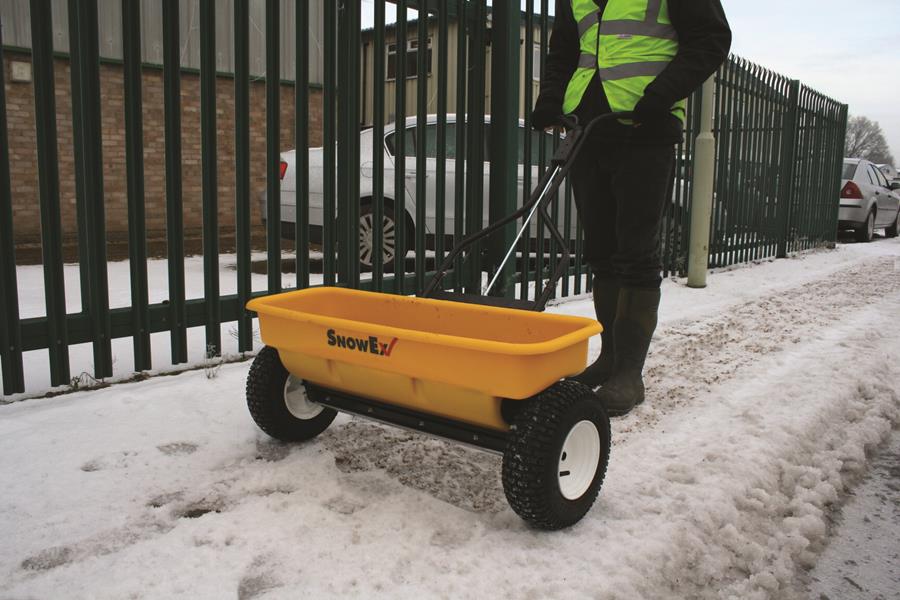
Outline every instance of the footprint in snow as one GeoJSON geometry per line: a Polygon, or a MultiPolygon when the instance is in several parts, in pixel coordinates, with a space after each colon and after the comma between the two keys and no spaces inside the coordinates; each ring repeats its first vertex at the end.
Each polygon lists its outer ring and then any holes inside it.
{"type": "Polygon", "coordinates": [[[256,441],[256,448],[255,459],[270,462],[278,462],[283,460],[291,453],[292,445],[285,443],[269,439],[261,439],[256,441]]]}
{"type": "Polygon", "coordinates": [[[121,451],[92,459],[81,465],[80,469],[85,472],[93,472],[111,469],[116,469],[127,468],[130,464],[133,457],[137,456],[138,453],[133,451],[121,451]]]}
{"type": "Polygon", "coordinates": [[[327,509],[342,515],[352,515],[363,507],[362,503],[356,501],[342,496],[337,496],[327,501],[324,505],[327,509]]]}
{"type": "Polygon", "coordinates": [[[50,570],[72,562],[75,553],[69,546],[57,546],[43,550],[36,554],[23,560],[20,567],[25,570],[36,571],[41,571],[50,570]]]}
{"type": "Polygon", "coordinates": [[[272,563],[271,557],[263,556],[257,556],[253,561],[239,582],[237,593],[238,600],[250,600],[260,596],[273,589],[280,587],[282,585],[274,575],[266,567],[272,563]]]}
{"type": "Polygon", "coordinates": [[[176,442],[157,446],[157,449],[164,454],[169,456],[190,455],[197,451],[199,447],[197,444],[186,442],[176,442]]]}

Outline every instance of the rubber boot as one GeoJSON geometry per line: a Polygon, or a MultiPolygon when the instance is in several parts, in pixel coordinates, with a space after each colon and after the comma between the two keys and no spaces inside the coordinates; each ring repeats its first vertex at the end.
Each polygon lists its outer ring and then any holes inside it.
{"type": "Polygon", "coordinates": [[[657,324],[658,308],[661,295],[659,289],[640,289],[622,287],[619,294],[617,315],[614,327],[616,366],[613,374],[598,392],[599,399],[610,416],[623,416],[644,401],[645,393],[642,371],[653,333],[657,324]]]}
{"type": "Polygon", "coordinates": [[[601,352],[598,358],[581,373],[572,378],[594,389],[604,384],[613,374],[615,367],[615,357],[614,324],[616,317],[620,286],[617,280],[603,280],[595,278],[593,282],[593,298],[596,316],[603,329],[601,333],[601,352]]]}

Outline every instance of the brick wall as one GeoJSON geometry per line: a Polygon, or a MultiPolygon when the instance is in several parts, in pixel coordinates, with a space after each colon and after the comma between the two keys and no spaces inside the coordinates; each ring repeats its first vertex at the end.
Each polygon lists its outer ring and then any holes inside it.
{"type": "MultiPolygon", "coordinates": [[[[15,239],[24,256],[29,248],[40,246],[40,214],[37,174],[33,90],[31,83],[11,83],[9,63],[13,61],[31,62],[30,54],[4,50],[4,60],[15,239]]],[[[126,181],[123,66],[116,64],[102,64],[100,69],[105,203],[108,238],[112,246],[127,242],[128,220],[126,181]]],[[[143,71],[143,129],[146,218],[150,245],[165,238],[166,217],[164,157],[165,149],[163,91],[163,73],[161,69],[145,67],[143,71]]],[[[201,179],[200,92],[198,74],[182,73],[181,86],[184,227],[188,251],[198,248],[202,226],[201,179]]],[[[55,59],[55,77],[62,227],[67,259],[72,256],[77,237],[70,68],[68,59],[55,59]]],[[[222,245],[225,249],[233,244],[234,222],[234,81],[227,77],[217,79],[216,109],[219,219],[222,245]]],[[[260,220],[258,197],[265,188],[266,132],[265,83],[261,79],[250,84],[250,144],[252,224],[257,238],[265,235],[260,220]]],[[[280,145],[283,151],[294,147],[294,89],[292,85],[281,85],[281,109],[280,145]]],[[[321,145],[321,91],[310,90],[310,144],[321,145]]]]}

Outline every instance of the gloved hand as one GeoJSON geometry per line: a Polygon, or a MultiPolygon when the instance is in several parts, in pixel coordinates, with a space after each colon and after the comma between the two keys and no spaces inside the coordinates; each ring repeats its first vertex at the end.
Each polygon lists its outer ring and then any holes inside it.
{"type": "Polygon", "coordinates": [[[672,105],[664,99],[654,94],[645,94],[638,102],[634,109],[634,121],[637,126],[641,124],[659,122],[665,120],[671,113],[672,105]]]}
{"type": "Polygon", "coordinates": [[[563,116],[562,108],[558,103],[539,97],[533,110],[531,124],[533,129],[537,131],[542,131],[551,127],[561,125],[559,118],[563,116]]]}

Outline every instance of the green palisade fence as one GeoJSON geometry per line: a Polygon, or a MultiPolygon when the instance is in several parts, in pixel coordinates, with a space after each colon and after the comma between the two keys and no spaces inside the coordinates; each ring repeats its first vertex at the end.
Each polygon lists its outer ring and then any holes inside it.
{"type": "MultiPolygon", "coordinates": [[[[561,136],[530,131],[530,108],[535,102],[553,23],[548,0],[487,4],[486,0],[374,0],[369,23],[363,23],[362,3],[348,0],[265,0],[264,44],[254,44],[250,0],[200,1],[194,28],[199,30],[200,149],[184,146],[183,78],[198,72],[183,67],[183,0],[161,0],[156,6],[163,65],[142,64],[141,50],[149,34],[139,0],[121,0],[121,55],[110,59],[98,50],[98,0],[30,0],[30,48],[0,46],[0,55],[31,53],[37,190],[34,198],[18,197],[11,181],[5,71],[0,72],[0,352],[4,396],[25,391],[30,368],[47,368],[52,386],[70,384],[72,345],[90,344],[94,378],[111,377],[117,354],[132,352],[135,372],[167,366],[151,360],[153,345],[167,344],[168,364],[189,363],[189,328],[203,330],[201,356],[251,351],[254,343],[253,316],[243,306],[255,296],[314,285],[341,285],[399,294],[417,294],[456,241],[521,206],[548,165],[561,136]],[[22,282],[17,273],[14,207],[26,201],[40,207],[44,316],[20,318],[22,282]],[[73,156],[80,309],[67,309],[63,256],[59,148],[73,156]],[[112,170],[125,173],[129,283],[110,281],[106,246],[110,197],[103,176],[112,170]],[[148,169],[164,180],[166,277],[154,284],[148,273],[148,169]],[[202,214],[203,293],[189,297],[185,258],[185,210],[202,214]],[[58,133],[54,72],[67,64],[72,90],[72,148],[64,148],[58,133]],[[123,114],[124,152],[107,152],[104,113],[123,114]],[[67,1],[68,52],[54,51],[53,5],[67,1]],[[121,69],[122,106],[101,95],[101,67],[121,69]],[[388,243],[396,249],[393,262],[374,251],[368,264],[361,264],[360,223],[366,221],[373,249],[388,243]],[[296,192],[283,191],[279,167],[280,153],[296,148],[296,192]],[[265,172],[252,172],[252,136],[265,134],[265,172]],[[164,152],[150,160],[144,153],[147,131],[164,134],[164,152]],[[234,210],[234,246],[222,246],[222,209],[234,210]],[[202,194],[190,198],[186,164],[199,164],[202,194]],[[162,96],[147,97],[144,76],[161,68],[162,96]],[[260,66],[280,76],[265,78],[264,99],[250,100],[260,66]],[[125,284],[131,301],[110,309],[110,287],[125,284]],[[165,108],[160,122],[146,122],[144,110],[153,101],[165,108]],[[166,301],[150,302],[153,285],[167,285],[166,301]],[[230,55],[231,72],[218,72],[217,55],[230,55]],[[254,260],[265,263],[266,275],[253,280],[254,260]],[[217,104],[230,93],[234,104],[224,114],[217,104]],[[235,323],[233,340],[221,334],[222,324],[235,323]],[[293,86],[293,103],[283,102],[284,86],[293,86]],[[322,160],[311,166],[313,140],[322,160]],[[294,276],[282,276],[282,265],[293,266],[294,276]],[[286,108],[294,112],[293,124],[284,122],[286,108]],[[221,142],[222,134],[233,139],[233,149],[221,142]],[[232,78],[226,88],[216,86],[222,77],[232,78]],[[282,223],[286,206],[295,217],[282,223]],[[228,254],[234,270],[222,269],[228,254]],[[253,208],[262,207],[264,227],[253,208]],[[233,282],[236,293],[222,294],[233,282]]],[[[848,108],[798,83],[733,56],[716,75],[715,131],[717,143],[710,265],[715,267],[788,254],[835,242],[840,171],[848,108]]],[[[683,275],[687,265],[694,147],[701,96],[689,98],[684,144],[678,145],[676,171],[661,238],[665,275],[683,275]]],[[[493,293],[530,300],[563,251],[540,226],[526,230],[493,293]]],[[[563,297],[590,291],[591,275],[583,260],[583,236],[569,185],[549,205],[549,214],[569,240],[572,260],[556,294],[563,297]]],[[[512,225],[458,261],[443,283],[449,289],[479,294],[486,278],[492,276],[517,231],[512,225]]]]}

